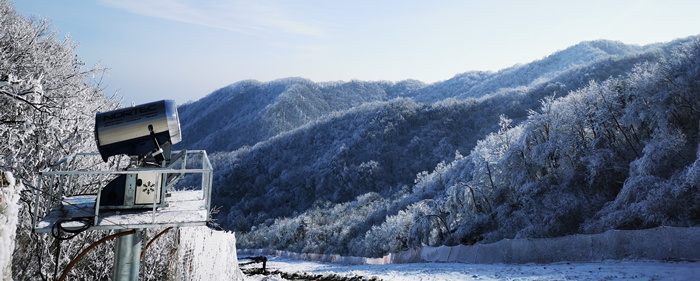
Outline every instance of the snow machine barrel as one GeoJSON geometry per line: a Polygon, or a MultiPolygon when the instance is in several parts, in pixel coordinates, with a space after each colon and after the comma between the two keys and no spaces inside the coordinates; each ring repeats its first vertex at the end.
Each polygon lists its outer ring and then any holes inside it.
{"type": "Polygon", "coordinates": [[[150,153],[155,156],[162,154],[161,146],[166,143],[170,145],[177,143],[181,140],[179,119],[175,102],[171,100],[163,100],[127,108],[101,113],[97,113],[95,121],[95,136],[99,152],[105,162],[111,156],[122,154],[144,157],[150,153]]]}
{"type": "Polygon", "coordinates": [[[138,173],[122,174],[108,183],[103,189],[99,204],[101,209],[132,209],[149,208],[155,204],[157,207],[167,206],[165,201],[166,190],[182,178],[182,174],[172,173],[163,173],[163,169],[170,169],[174,165],[186,161],[185,150],[171,158],[172,145],[181,141],[180,123],[175,102],[171,100],[162,100],[154,102],[108,112],[96,114],[95,125],[95,136],[99,152],[105,163],[111,156],[124,154],[130,157],[131,163],[127,169],[138,173]]]}

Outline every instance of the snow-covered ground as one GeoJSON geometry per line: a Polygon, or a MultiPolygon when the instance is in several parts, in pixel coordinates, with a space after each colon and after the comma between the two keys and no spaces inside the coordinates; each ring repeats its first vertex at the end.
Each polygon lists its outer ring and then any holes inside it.
{"type": "MultiPolygon", "coordinates": [[[[385,280],[427,281],[436,280],[700,280],[700,262],[624,261],[609,261],[590,263],[525,264],[520,265],[504,264],[473,264],[451,263],[425,263],[374,265],[363,265],[349,266],[303,261],[298,261],[272,257],[267,263],[268,270],[277,270],[290,273],[327,274],[333,274],[349,277],[353,276],[376,277],[385,280]]],[[[248,276],[245,280],[286,280],[278,276],[261,276],[248,276]]],[[[261,267],[257,264],[245,267],[261,267]]]]}

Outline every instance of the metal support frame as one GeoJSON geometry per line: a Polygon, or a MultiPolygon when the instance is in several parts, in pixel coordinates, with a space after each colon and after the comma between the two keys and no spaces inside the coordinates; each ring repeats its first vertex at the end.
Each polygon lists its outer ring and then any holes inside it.
{"type": "MultiPolygon", "coordinates": [[[[113,273],[113,280],[126,281],[135,281],[139,279],[140,258],[142,243],[142,230],[135,230],[135,233],[130,235],[126,235],[118,237],[115,243],[115,255],[113,273]]],[[[130,231],[128,230],[123,230],[121,232],[130,231]]]]}
{"type": "MultiPolygon", "coordinates": [[[[138,174],[141,170],[76,170],[76,164],[80,157],[99,157],[99,153],[77,153],[68,156],[46,170],[41,172],[38,181],[38,188],[34,190],[35,196],[34,213],[32,225],[35,232],[47,232],[45,228],[38,227],[38,223],[44,218],[50,215],[51,210],[62,205],[70,204],[70,199],[80,197],[70,193],[75,191],[76,181],[73,177],[80,176],[94,177],[98,182],[102,182],[106,176],[112,176],[138,174]],[[43,184],[48,186],[47,193],[41,194],[43,184]]],[[[128,223],[113,227],[103,224],[103,217],[107,210],[101,209],[99,204],[102,193],[102,188],[97,190],[97,194],[93,194],[95,207],[89,211],[94,218],[94,224],[92,229],[112,229],[162,227],[172,226],[177,227],[193,225],[204,225],[209,218],[211,206],[211,201],[213,173],[213,168],[206,152],[202,150],[187,150],[186,154],[201,157],[201,164],[193,162],[199,168],[186,168],[187,160],[183,159],[180,168],[161,168],[151,169],[150,172],[161,174],[166,179],[177,174],[201,174],[201,187],[197,190],[199,199],[203,200],[203,208],[206,212],[205,219],[198,223],[188,222],[184,223],[172,222],[163,223],[156,220],[160,205],[154,204],[142,205],[147,208],[143,212],[151,212],[150,220],[132,224],[128,223]]],[[[174,154],[186,152],[173,151],[174,154]]]]}
{"type": "MultiPolygon", "coordinates": [[[[199,209],[177,209],[177,204],[173,203],[172,209],[166,205],[164,213],[178,212],[178,215],[195,213],[195,220],[187,220],[177,215],[173,221],[157,220],[162,204],[144,205],[148,208],[136,213],[143,214],[149,214],[150,220],[112,224],[108,223],[109,220],[119,220],[112,217],[105,217],[111,214],[121,218],[130,216],[123,210],[100,210],[100,199],[102,195],[102,188],[97,188],[97,194],[88,195],[84,194],[72,194],[76,191],[75,184],[80,181],[73,178],[83,176],[94,177],[100,184],[104,182],[106,176],[112,176],[136,174],[144,171],[138,170],[119,170],[119,161],[115,170],[75,170],[80,157],[99,157],[100,153],[82,153],[72,154],[58,162],[41,173],[37,181],[37,187],[34,191],[35,201],[32,225],[34,232],[39,233],[49,232],[52,224],[56,222],[55,217],[70,216],[63,212],[71,208],[82,212],[85,205],[94,207],[85,214],[93,217],[93,224],[89,229],[98,230],[115,230],[119,232],[135,231],[134,234],[118,236],[115,246],[115,254],[113,280],[138,280],[142,247],[142,237],[144,229],[159,227],[178,227],[200,225],[205,225],[209,219],[211,204],[213,169],[206,152],[202,150],[173,152],[185,157],[176,158],[180,168],[174,168],[176,164],[166,167],[152,169],[148,171],[159,174],[163,179],[161,192],[166,193],[166,187],[171,188],[170,181],[174,185],[184,174],[201,174],[201,189],[173,191],[171,199],[194,196],[193,200],[187,199],[182,206],[198,202],[199,209]],[[200,168],[191,169],[187,168],[187,154],[196,154],[202,159],[200,168]],[[84,203],[86,198],[95,205],[84,203]],[[61,211],[52,214],[53,209],[61,211]]],[[[161,204],[166,199],[162,196],[161,204]]],[[[155,194],[152,202],[156,202],[155,194]]]]}

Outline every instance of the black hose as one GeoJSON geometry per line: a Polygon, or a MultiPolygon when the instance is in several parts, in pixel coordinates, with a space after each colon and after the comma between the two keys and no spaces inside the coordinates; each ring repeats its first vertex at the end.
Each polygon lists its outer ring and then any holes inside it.
{"type": "Polygon", "coordinates": [[[54,279],[56,279],[58,269],[60,260],[60,255],[61,251],[60,246],[61,241],[72,239],[84,231],[90,228],[93,224],[94,217],[76,217],[74,218],[61,219],[55,222],[51,229],[51,235],[57,240],[55,268],[54,273],[54,279]],[[62,224],[68,222],[82,222],[83,224],[80,228],[76,229],[69,229],[65,228],[62,224]],[[73,234],[66,237],[62,237],[61,232],[73,234]]]}
{"type": "Polygon", "coordinates": [[[74,218],[60,219],[52,226],[51,233],[53,237],[59,240],[68,240],[73,238],[84,231],[88,229],[92,226],[94,221],[94,217],[76,217],[74,218]],[[65,228],[62,224],[69,222],[80,222],[84,224],[78,229],[69,229],[65,228]],[[62,237],[61,232],[73,234],[67,237],[62,237]]]}

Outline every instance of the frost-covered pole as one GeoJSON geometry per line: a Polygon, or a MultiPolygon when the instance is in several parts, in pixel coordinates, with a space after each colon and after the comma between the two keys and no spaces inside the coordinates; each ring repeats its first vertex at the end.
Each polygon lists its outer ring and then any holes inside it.
{"type": "Polygon", "coordinates": [[[16,231],[18,222],[19,206],[18,207],[19,192],[23,187],[21,182],[15,180],[11,172],[0,172],[0,280],[12,280],[12,255],[14,251],[16,231]]]}
{"type": "MultiPolygon", "coordinates": [[[[113,273],[113,280],[126,281],[139,280],[140,257],[142,244],[142,234],[140,230],[136,230],[134,234],[121,236],[117,238],[115,245],[115,257],[113,273]]],[[[128,232],[132,230],[124,230],[128,232]]]]}

